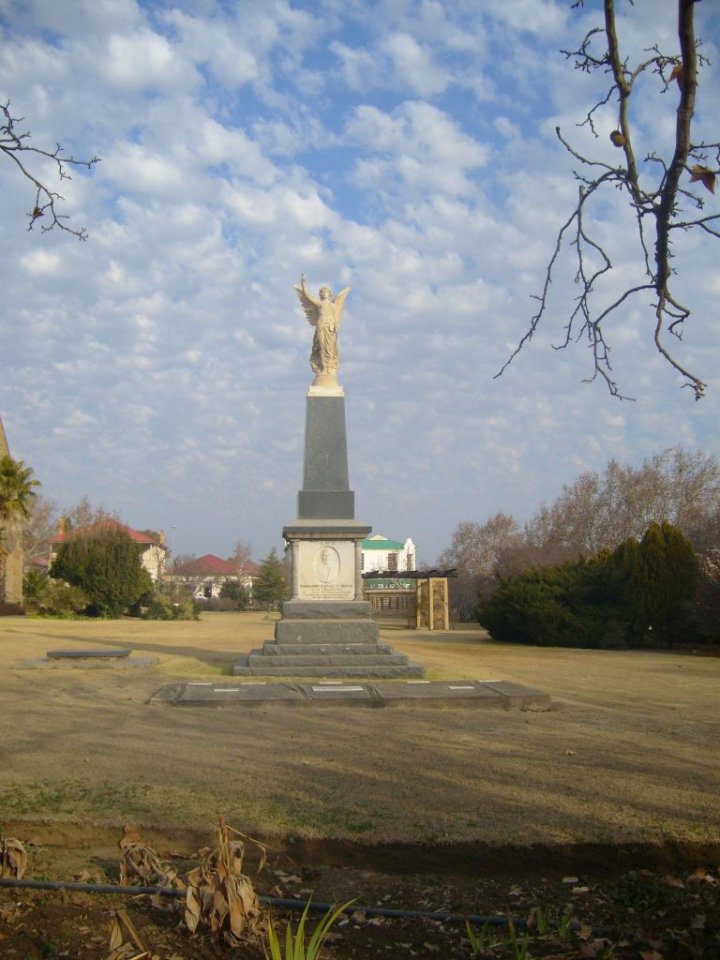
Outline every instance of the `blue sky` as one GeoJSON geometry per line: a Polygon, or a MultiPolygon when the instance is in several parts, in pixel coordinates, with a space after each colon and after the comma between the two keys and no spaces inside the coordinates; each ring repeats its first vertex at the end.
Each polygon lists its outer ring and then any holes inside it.
{"type": "MultiPolygon", "coordinates": [[[[582,149],[591,135],[577,126],[600,89],[600,80],[577,72],[560,54],[601,19],[597,1],[578,11],[558,0],[264,0],[152,2],[129,0],[0,0],[0,92],[32,132],[35,143],[103,159],[91,174],[79,173],[60,187],[72,225],[88,227],[89,241],[25,230],[34,193],[6,161],[0,167],[0,283],[0,411],[13,455],[32,465],[46,497],[68,508],[85,495],[136,528],[163,528],[179,553],[227,555],[239,538],[250,542],[256,560],[281,543],[282,526],[294,519],[302,471],[303,435],[311,333],[292,288],[304,272],[310,286],[351,287],[342,329],[340,380],[345,389],[351,478],[358,518],[394,539],[414,538],[422,561],[433,562],[461,520],[483,521],[501,509],[524,521],[585,469],[601,469],[612,458],[635,464],[669,446],[719,453],[720,356],[718,248],[710,239],[687,237],[678,253],[679,291],[694,311],[676,355],[709,384],[699,404],[653,349],[650,303],[637,299],[607,327],[617,382],[636,402],[613,400],[602,382],[583,383],[593,370],[585,344],[556,352],[575,293],[571,268],[559,272],[545,324],[500,380],[493,378],[526,329],[558,229],[577,195],[570,160],[554,137],[557,124],[582,149]]],[[[674,0],[619,2],[621,32],[631,56],[656,43],[674,52],[674,0]]],[[[697,5],[698,28],[712,63],[703,75],[697,112],[698,132],[717,140],[719,10],[710,2],[697,5]]],[[[676,102],[650,76],[643,81],[634,118],[639,153],[669,141],[676,102]]],[[[630,222],[617,197],[609,197],[595,213],[623,283],[638,260],[630,222]]],[[[607,135],[616,123],[610,110],[598,114],[598,156],[615,161],[607,135]]],[[[718,198],[707,196],[707,211],[717,211],[718,198]]]]}

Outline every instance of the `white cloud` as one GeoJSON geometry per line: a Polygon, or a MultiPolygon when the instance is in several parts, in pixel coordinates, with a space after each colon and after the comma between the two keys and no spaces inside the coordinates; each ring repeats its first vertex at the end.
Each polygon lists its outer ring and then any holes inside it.
{"type": "MultiPolygon", "coordinates": [[[[499,381],[492,378],[527,329],[558,227],[574,203],[573,163],[554,138],[555,123],[594,147],[589,133],[574,126],[599,88],[556,54],[592,22],[597,11],[571,12],[561,2],[476,3],[382,0],[377,4],[272,0],[231,5],[181,0],[170,7],[126,2],[37,2],[11,4],[0,45],[0,85],[21,105],[37,143],[71,142],[74,153],[104,157],[98,168],[61,184],[62,210],[90,228],[88,243],[24,229],[34,195],[8,166],[0,167],[0,188],[7,202],[0,223],[0,276],[5,296],[0,325],[0,409],[13,452],[31,463],[50,498],[70,506],[86,493],[135,525],[176,528],[176,550],[225,554],[240,536],[251,540],[258,559],[279,542],[282,525],[292,519],[301,473],[303,419],[311,332],[291,288],[303,271],[312,285],[351,286],[341,341],[351,472],[360,517],[390,536],[413,536],[428,563],[449,543],[455,523],[506,510],[524,519],[585,467],[601,468],[611,456],[635,462],[675,441],[720,452],[720,346],[713,321],[718,293],[716,250],[683,237],[677,251],[679,293],[696,309],[678,354],[712,382],[707,400],[694,405],[647,339],[652,319],[641,297],[609,325],[617,382],[639,396],[636,405],[611,402],[600,384],[580,384],[591,371],[585,344],[555,352],[576,293],[571,264],[558,271],[545,324],[499,381]]],[[[630,277],[636,248],[619,193],[594,211],[590,227],[612,245],[618,272],[608,295],[630,277]]],[[[648,89],[636,124],[643,135],[664,133],[673,104],[648,89]]],[[[655,9],[626,7],[632,50],[670,9],[665,0],[655,9]]],[[[710,72],[699,102],[714,103],[718,74],[710,72]]],[[[614,159],[612,148],[602,140],[600,157],[614,159]]]]}
{"type": "Polygon", "coordinates": [[[420,96],[434,96],[444,91],[449,83],[448,73],[436,66],[429,51],[421,46],[412,36],[402,32],[397,32],[392,34],[383,41],[382,48],[392,63],[393,75],[395,82],[407,87],[420,96]]]}
{"type": "Polygon", "coordinates": [[[511,4],[504,0],[485,0],[484,6],[486,13],[497,19],[508,28],[514,31],[526,32],[550,39],[556,37],[567,21],[569,13],[568,6],[555,0],[515,0],[511,4]]]}
{"type": "Polygon", "coordinates": [[[181,40],[181,46],[195,63],[207,64],[215,76],[231,89],[235,89],[260,78],[262,70],[259,60],[251,45],[249,37],[243,35],[242,31],[230,29],[228,24],[225,20],[210,21],[188,15],[176,8],[167,13],[167,20],[178,30],[181,40]]]}
{"type": "Polygon", "coordinates": [[[56,274],[60,271],[62,263],[62,258],[58,253],[46,250],[40,249],[31,251],[24,255],[20,261],[23,268],[31,275],[56,274]]]}
{"type": "Polygon", "coordinates": [[[104,55],[96,61],[99,75],[105,78],[114,89],[136,92],[141,90],[162,93],[175,93],[195,85],[196,78],[177,54],[167,39],[147,29],[140,29],[128,35],[112,34],[107,38],[104,55]]]}
{"type": "Polygon", "coordinates": [[[486,164],[489,154],[488,149],[464,133],[453,119],[434,106],[423,102],[414,101],[404,103],[388,114],[372,106],[362,105],[357,108],[346,126],[346,137],[376,156],[364,157],[356,161],[353,177],[360,186],[389,190],[394,175],[413,190],[428,188],[452,195],[471,194],[475,188],[466,174],[486,164]]]}

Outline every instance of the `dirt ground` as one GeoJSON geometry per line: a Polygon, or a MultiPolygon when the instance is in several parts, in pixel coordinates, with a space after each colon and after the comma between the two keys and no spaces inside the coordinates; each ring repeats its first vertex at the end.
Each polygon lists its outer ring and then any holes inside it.
{"type": "MultiPolygon", "coordinates": [[[[583,938],[533,940],[532,956],[601,956],[603,930],[613,929],[613,957],[669,957],[720,956],[716,876],[720,859],[718,710],[720,659],[693,654],[535,649],[492,643],[480,629],[432,634],[387,628],[382,637],[425,667],[429,679],[511,680],[551,694],[551,708],[530,712],[472,707],[231,706],[206,708],[148,705],[148,698],[167,682],[230,676],[235,658],[272,637],[272,615],[217,613],[189,623],[43,621],[12,617],[0,619],[0,697],[4,718],[0,750],[0,835],[19,837],[28,845],[28,876],[68,881],[80,876],[116,882],[120,825],[133,821],[161,855],[184,863],[210,843],[220,813],[233,827],[270,844],[269,864],[257,881],[259,893],[327,901],[356,897],[360,903],[483,916],[512,913],[521,918],[543,903],[551,907],[556,928],[566,907],[597,929],[583,938]],[[42,662],[48,650],[104,647],[131,647],[129,660],[100,665],[42,662]]],[[[89,894],[0,891],[0,957],[71,957],[104,960],[109,954],[105,922],[112,905],[89,894]]],[[[337,928],[327,956],[471,956],[463,924],[416,918],[356,915],[337,928]]],[[[132,900],[133,917],[160,958],[226,956],[217,944],[177,930],[177,918],[132,900]]],[[[512,948],[504,941],[481,954],[498,958],[512,948]]]]}

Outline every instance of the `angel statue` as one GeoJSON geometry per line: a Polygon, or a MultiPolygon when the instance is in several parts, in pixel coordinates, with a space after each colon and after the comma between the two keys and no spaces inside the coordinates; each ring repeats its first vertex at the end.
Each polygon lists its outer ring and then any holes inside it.
{"type": "Polygon", "coordinates": [[[303,273],[299,286],[295,286],[299,299],[309,323],[315,327],[310,362],[310,366],[316,375],[312,385],[337,385],[337,372],[339,365],[339,357],[337,336],[341,323],[345,300],[351,288],[347,287],[334,298],[330,289],[324,285],[319,291],[319,299],[315,299],[307,290],[303,273]]]}

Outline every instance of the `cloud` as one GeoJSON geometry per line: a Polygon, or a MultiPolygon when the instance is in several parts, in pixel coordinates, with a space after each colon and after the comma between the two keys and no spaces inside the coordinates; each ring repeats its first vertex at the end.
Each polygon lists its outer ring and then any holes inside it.
{"type": "Polygon", "coordinates": [[[429,52],[420,45],[412,36],[402,32],[395,32],[382,42],[382,48],[392,63],[393,79],[398,83],[407,87],[417,95],[431,97],[443,92],[449,84],[448,73],[436,66],[429,52]]]}
{"type": "MultiPolygon", "coordinates": [[[[492,379],[528,328],[558,229],[576,200],[575,163],[554,136],[556,122],[607,162],[617,158],[605,135],[613,113],[599,117],[600,141],[578,126],[600,88],[556,53],[576,42],[597,15],[555,3],[348,2],[296,0],[223,4],[182,0],[172,6],[125,2],[11,3],[0,13],[0,84],[27,115],[35,143],[67,143],[78,156],[102,155],[101,165],[60,184],[63,211],[90,228],[87,244],[25,228],[35,193],[9,166],[0,164],[0,278],[4,293],[0,330],[0,411],[13,453],[32,465],[48,497],[70,507],[85,493],[135,526],[174,529],[177,551],[226,554],[240,536],[251,541],[257,559],[279,544],[282,526],[293,518],[301,473],[311,334],[292,287],[303,272],[311,285],[352,286],[341,333],[341,380],[345,388],[351,477],[359,518],[398,540],[411,535],[428,563],[448,544],[458,521],[484,519],[502,509],[524,520],[585,468],[601,469],[611,457],[633,462],[674,443],[720,451],[716,250],[685,235],[677,243],[678,291],[695,308],[678,354],[711,381],[707,399],[693,405],[651,343],[648,298],[636,297],[608,326],[614,373],[637,403],[611,401],[600,383],[581,383],[592,371],[585,340],[558,352],[577,292],[572,262],[557,270],[549,313],[531,341],[499,380],[492,379]]],[[[638,251],[621,194],[597,205],[587,226],[611,246],[617,273],[606,296],[631,277],[638,251]]],[[[664,139],[674,102],[649,80],[639,98],[638,133],[664,139]]],[[[623,9],[623,29],[634,51],[672,11],[665,0],[660,7],[623,9]]],[[[712,69],[700,89],[700,120],[709,132],[718,79],[712,69]]],[[[718,15],[701,12],[712,34],[718,15]]]]}
{"type": "Polygon", "coordinates": [[[390,114],[368,105],[358,106],[346,126],[345,135],[348,140],[368,151],[371,155],[357,160],[353,175],[355,182],[364,187],[380,188],[396,179],[413,189],[428,188],[452,195],[471,194],[475,189],[467,173],[485,165],[489,155],[488,149],[464,133],[453,119],[444,112],[429,103],[414,101],[402,103],[390,114]]]}
{"type": "Polygon", "coordinates": [[[148,29],[140,29],[128,35],[111,34],[107,39],[103,58],[95,61],[98,65],[100,76],[105,78],[114,89],[132,92],[142,91],[156,93],[171,93],[194,85],[196,78],[186,67],[167,39],[148,29]]]}

